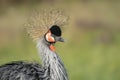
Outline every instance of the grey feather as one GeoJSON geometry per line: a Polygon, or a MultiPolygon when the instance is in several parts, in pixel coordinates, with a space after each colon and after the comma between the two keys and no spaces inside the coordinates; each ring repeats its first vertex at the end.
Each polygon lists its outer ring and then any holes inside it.
{"type": "Polygon", "coordinates": [[[14,62],[0,66],[0,80],[49,80],[50,77],[48,73],[49,73],[47,69],[45,69],[40,65],[36,63],[32,63],[20,62],[14,62]]]}

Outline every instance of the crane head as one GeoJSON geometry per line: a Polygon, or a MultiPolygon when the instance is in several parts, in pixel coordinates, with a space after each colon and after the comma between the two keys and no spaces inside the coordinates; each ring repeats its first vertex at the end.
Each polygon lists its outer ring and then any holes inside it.
{"type": "Polygon", "coordinates": [[[57,41],[62,42],[64,42],[64,39],[61,37],[62,33],[62,32],[59,26],[55,25],[53,25],[47,32],[45,35],[45,40],[50,44],[49,47],[52,51],[55,51],[54,46],[54,45],[57,41]]]}

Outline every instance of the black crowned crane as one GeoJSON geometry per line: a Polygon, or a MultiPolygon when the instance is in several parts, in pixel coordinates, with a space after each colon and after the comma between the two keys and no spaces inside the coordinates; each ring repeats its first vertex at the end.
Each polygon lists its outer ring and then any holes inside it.
{"type": "Polygon", "coordinates": [[[55,50],[55,46],[54,45],[57,41],[64,42],[64,39],[60,36],[62,35],[61,28],[62,27],[65,25],[68,19],[68,16],[65,15],[63,11],[54,9],[49,9],[51,10],[42,10],[37,12],[36,10],[35,12],[28,20],[25,26],[26,27],[29,34],[33,39],[34,40],[36,41],[38,50],[40,56],[42,61],[42,65],[41,65],[37,63],[31,63],[27,62],[19,61],[8,63],[4,65],[0,66],[0,80],[68,80],[68,76],[65,68],[63,63],[60,58],[57,54],[55,50]]]}

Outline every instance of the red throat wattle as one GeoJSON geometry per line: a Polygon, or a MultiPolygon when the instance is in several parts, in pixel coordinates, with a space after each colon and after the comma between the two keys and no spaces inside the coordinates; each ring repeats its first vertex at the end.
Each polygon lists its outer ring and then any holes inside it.
{"type": "Polygon", "coordinates": [[[49,47],[51,51],[52,50],[54,53],[55,51],[55,46],[51,44],[49,47]]]}

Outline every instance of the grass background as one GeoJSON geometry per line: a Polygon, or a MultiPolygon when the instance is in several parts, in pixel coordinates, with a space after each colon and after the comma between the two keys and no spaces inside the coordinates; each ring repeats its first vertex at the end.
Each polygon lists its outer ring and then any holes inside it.
{"type": "Polygon", "coordinates": [[[93,0],[95,1],[89,0],[73,0],[75,1],[69,0],[29,0],[31,1],[25,0],[20,0],[22,1],[16,0],[0,0],[0,63],[1,65],[12,61],[16,61],[20,60],[25,61],[36,61],[40,63],[42,63],[41,62],[37,53],[36,45],[27,34],[23,27],[23,25],[26,21],[27,17],[29,17],[29,15],[34,8],[58,8],[62,8],[66,10],[70,17],[69,23],[63,31],[63,37],[68,41],[65,43],[57,43],[56,45],[57,51],[60,56],[64,62],[65,65],[68,71],[69,76],[70,80],[120,80],[120,1],[114,0],[115,1],[111,1],[103,0],[105,1],[97,0],[93,0]]]}

